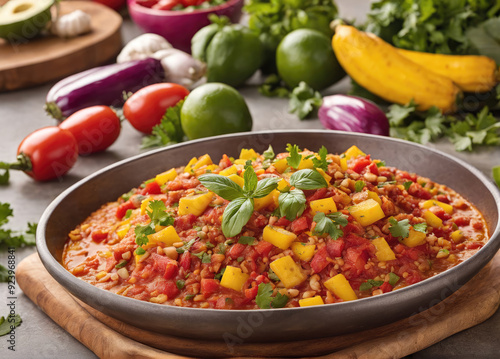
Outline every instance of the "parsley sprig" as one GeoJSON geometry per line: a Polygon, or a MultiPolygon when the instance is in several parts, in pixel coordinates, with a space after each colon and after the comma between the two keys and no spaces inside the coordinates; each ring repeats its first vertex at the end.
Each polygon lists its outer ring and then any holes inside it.
{"type": "Polygon", "coordinates": [[[144,149],[149,148],[166,146],[184,141],[185,135],[181,125],[180,113],[184,100],[181,100],[174,106],[167,109],[159,124],[153,127],[151,135],[144,137],[142,140],[141,148],[144,149]]]}
{"type": "Polygon", "coordinates": [[[254,203],[253,199],[265,197],[275,189],[276,189],[281,178],[277,177],[266,178],[259,181],[255,172],[251,165],[245,165],[244,184],[243,189],[238,185],[227,177],[216,174],[207,174],[203,175],[198,178],[204,186],[224,199],[231,201],[224,210],[221,227],[223,232],[226,237],[233,237],[239,234],[250,218],[253,213],[254,207],[254,203]]]}
{"type": "Polygon", "coordinates": [[[400,221],[398,221],[394,218],[392,217],[388,219],[390,224],[389,229],[390,233],[395,237],[400,237],[405,238],[409,237],[409,230],[411,226],[408,219],[404,219],[400,221]]]}
{"type": "Polygon", "coordinates": [[[332,214],[326,214],[322,212],[317,212],[313,219],[313,221],[317,223],[314,229],[313,234],[317,235],[321,235],[328,234],[331,238],[335,240],[344,235],[341,227],[345,227],[348,223],[347,217],[340,212],[330,213],[332,214]]]}
{"type": "MultiPolygon", "coordinates": [[[[166,226],[173,225],[174,221],[174,217],[168,212],[164,202],[159,200],[154,200],[149,202],[146,209],[146,213],[151,220],[149,224],[145,225],[137,225],[134,230],[136,237],[136,243],[140,246],[145,245],[149,242],[148,235],[154,234],[156,231],[155,229],[156,225],[166,226]]],[[[140,250],[138,254],[140,254],[140,250]]]]}
{"type": "Polygon", "coordinates": [[[14,247],[31,246],[35,245],[35,235],[37,227],[37,223],[28,223],[28,228],[25,232],[14,231],[9,229],[1,228],[9,222],[9,217],[13,217],[13,211],[11,208],[9,203],[4,203],[0,202],[0,248],[14,247]]]}

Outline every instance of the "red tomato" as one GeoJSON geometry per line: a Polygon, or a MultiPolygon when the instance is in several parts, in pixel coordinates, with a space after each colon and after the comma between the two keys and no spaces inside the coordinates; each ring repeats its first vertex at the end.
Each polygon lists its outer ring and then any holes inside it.
{"type": "Polygon", "coordinates": [[[125,5],[126,1],[127,0],[92,0],[94,1],[109,7],[115,10],[119,10],[120,9],[125,5]]]}
{"type": "Polygon", "coordinates": [[[70,131],[77,141],[78,147],[78,151],[80,155],[85,155],[97,152],[103,151],[113,144],[119,136],[121,129],[120,119],[112,109],[106,106],[92,106],[78,111],[71,115],[58,126],[61,128],[70,131]]]}
{"type": "Polygon", "coordinates": [[[44,181],[61,177],[70,170],[77,160],[78,154],[78,147],[75,137],[68,131],[55,126],[52,126],[39,129],[27,136],[20,144],[17,153],[22,156],[26,156],[31,162],[31,168],[23,169],[22,170],[37,181],[44,181]]]}
{"type": "Polygon", "coordinates": [[[159,0],[156,4],[152,5],[153,10],[154,9],[161,10],[170,10],[174,7],[180,3],[180,0],[159,0]]]}
{"type": "Polygon", "coordinates": [[[125,117],[131,124],[137,130],[147,134],[151,133],[153,127],[161,122],[161,120],[167,109],[175,105],[189,94],[189,90],[180,85],[171,83],[160,83],[144,87],[132,95],[125,103],[123,107],[123,113],[125,117]]]}
{"type": "Polygon", "coordinates": [[[151,8],[158,3],[158,0],[136,0],[136,3],[139,5],[146,7],[151,8]]]}

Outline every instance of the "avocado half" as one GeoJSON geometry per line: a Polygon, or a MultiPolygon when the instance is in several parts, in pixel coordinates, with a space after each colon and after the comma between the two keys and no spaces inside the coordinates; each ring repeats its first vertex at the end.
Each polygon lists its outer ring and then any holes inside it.
{"type": "Polygon", "coordinates": [[[12,42],[34,38],[46,27],[51,18],[51,13],[50,9],[56,0],[9,0],[4,6],[0,7],[0,37],[12,42]]]}

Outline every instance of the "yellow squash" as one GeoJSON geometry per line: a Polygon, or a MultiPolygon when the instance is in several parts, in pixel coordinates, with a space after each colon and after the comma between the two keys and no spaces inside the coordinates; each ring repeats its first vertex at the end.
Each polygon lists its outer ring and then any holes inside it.
{"type": "Polygon", "coordinates": [[[497,83],[497,67],[494,60],[486,56],[464,55],[449,55],[428,53],[399,49],[397,49],[398,53],[435,73],[451,79],[462,91],[478,93],[490,91],[497,83]]]}
{"type": "Polygon", "coordinates": [[[413,99],[419,110],[427,110],[434,105],[446,113],[456,111],[456,100],[460,90],[450,79],[432,72],[403,56],[392,46],[373,34],[362,32],[351,26],[340,25],[336,27],[332,43],[333,48],[339,62],[352,79],[371,92],[388,101],[400,104],[407,104],[413,99]]]}

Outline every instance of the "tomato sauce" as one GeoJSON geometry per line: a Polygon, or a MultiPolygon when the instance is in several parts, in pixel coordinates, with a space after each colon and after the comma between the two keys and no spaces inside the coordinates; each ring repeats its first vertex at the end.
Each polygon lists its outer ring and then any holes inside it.
{"type": "Polygon", "coordinates": [[[388,166],[354,146],[339,155],[303,151],[260,155],[251,150],[243,150],[238,160],[224,156],[216,165],[208,155],[192,159],[186,166],[166,171],[120,197],[117,201],[103,205],[70,233],[63,254],[63,265],[70,272],[88,283],[117,294],[154,303],[186,307],[229,309],[250,309],[307,306],[340,302],[378,295],[420,282],[452,267],[469,258],[485,244],[489,237],[484,217],[472,204],[448,187],[417,175],[388,166]],[[222,178],[227,192],[221,192],[207,183],[222,178]],[[240,204],[232,218],[230,208],[249,197],[253,208],[240,204]],[[247,172],[255,175],[257,187],[252,190],[247,172]],[[260,195],[256,193],[265,183],[269,185],[260,195]]]}

